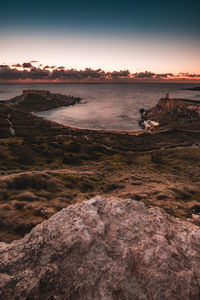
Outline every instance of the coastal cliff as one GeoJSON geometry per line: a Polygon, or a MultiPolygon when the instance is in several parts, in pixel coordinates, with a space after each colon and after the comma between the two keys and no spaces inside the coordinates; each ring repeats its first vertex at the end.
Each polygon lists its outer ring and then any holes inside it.
{"type": "Polygon", "coordinates": [[[158,121],[160,125],[158,130],[163,129],[175,128],[184,129],[199,129],[200,113],[200,101],[195,100],[183,99],[161,98],[156,106],[148,110],[147,111],[147,118],[153,120],[158,121]]]}
{"type": "Polygon", "coordinates": [[[106,199],[99,196],[88,201],[68,207],[55,215],[45,222],[35,228],[21,240],[9,244],[0,243],[0,293],[1,299],[51,299],[98,300],[105,299],[109,300],[130,299],[199,299],[200,291],[200,265],[199,254],[200,232],[197,226],[175,219],[166,214],[159,208],[148,208],[142,203],[130,199],[124,200],[113,198],[106,199]]]}
{"type": "Polygon", "coordinates": [[[187,110],[192,112],[196,112],[199,116],[200,114],[200,101],[195,100],[179,99],[161,98],[158,103],[155,107],[155,109],[168,111],[175,112],[187,110]]]}
{"type": "Polygon", "coordinates": [[[81,98],[75,98],[75,97],[58,94],[52,93],[48,91],[44,90],[24,90],[22,95],[16,97],[9,100],[5,102],[5,104],[28,112],[37,111],[47,110],[61,106],[68,106],[73,105],[81,100],[79,99],[81,98]]]}

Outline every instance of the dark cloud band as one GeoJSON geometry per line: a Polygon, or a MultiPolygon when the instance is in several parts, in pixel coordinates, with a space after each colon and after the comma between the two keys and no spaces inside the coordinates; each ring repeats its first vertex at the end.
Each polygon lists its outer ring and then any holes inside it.
{"type": "Polygon", "coordinates": [[[178,75],[174,75],[171,73],[156,74],[156,73],[145,71],[147,72],[132,73],[128,70],[114,71],[110,72],[106,72],[101,69],[94,70],[90,68],[87,68],[83,70],[69,69],[65,69],[65,67],[46,66],[42,68],[41,65],[38,68],[33,66],[31,63],[25,63],[21,64],[13,64],[12,67],[7,65],[0,65],[0,80],[6,81],[29,80],[35,80],[58,81],[90,81],[113,80],[127,81],[136,80],[151,80],[170,79],[185,78],[192,79],[196,78],[200,79],[200,74],[181,73],[178,75]]]}

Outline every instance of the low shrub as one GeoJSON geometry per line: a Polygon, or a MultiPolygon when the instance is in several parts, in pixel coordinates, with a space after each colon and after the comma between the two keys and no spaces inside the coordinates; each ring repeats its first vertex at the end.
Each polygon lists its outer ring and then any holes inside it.
{"type": "Polygon", "coordinates": [[[15,178],[10,182],[8,184],[8,188],[13,189],[25,189],[32,188],[38,190],[42,189],[52,191],[56,190],[56,186],[55,182],[52,182],[52,180],[49,180],[45,178],[41,175],[22,175],[15,178]]]}

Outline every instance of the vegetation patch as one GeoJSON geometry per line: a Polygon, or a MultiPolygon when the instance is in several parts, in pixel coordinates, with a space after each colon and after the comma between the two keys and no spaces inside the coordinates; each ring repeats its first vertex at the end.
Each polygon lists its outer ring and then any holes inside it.
{"type": "Polygon", "coordinates": [[[11,189],[15,189],[19,190],[26,189],[30,189],[30,188],[38,190],[45,189],[53,192],[57,190],[57,187],[55,181],[48,180],[44,175],[40,175],[36,174],[38,175],[23,175],[15,177],[14,179],[8,182],[8,188],[11,189]]]}

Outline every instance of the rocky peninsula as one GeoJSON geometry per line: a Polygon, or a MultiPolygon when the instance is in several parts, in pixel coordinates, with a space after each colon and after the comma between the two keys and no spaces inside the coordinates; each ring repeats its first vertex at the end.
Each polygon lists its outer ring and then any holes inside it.
{"type": "Polygon", "coordinates": [[[13,98],[7,101],[6,100],[6,104],[24,111],[30,112],[35,111],[39,111],[46,110],[62,106],[66,106],[73,105],[77,103],[81,100],[80,98],[76,98],[71,96],[67,96],[59,94],[52,93],[48,91],[44,90],[24,90],[22,95],[13,98]]]}
{"type": "MultiPolygon", "coordinates": [[[[147,118],[157,121],[160,125],[151,132],[142,131],[138,136],[134,132],[120,133],[69,128],[35,116],[30,112],[54,106],[59,98],[48,93],[42,94],[26,93],[0,105],[0,242],[0,286],[3,299],[40,299],[45,297],[49,299],[144,299],[199,299],[200,283],[199,264],[200,202],[200,131],[199,102],[190,100],[161,99],[155,107],[147,111],[147,118]]],[[[71,105],[78,99],[65,95],[60,101],[60,105],[71,105]]]]}

